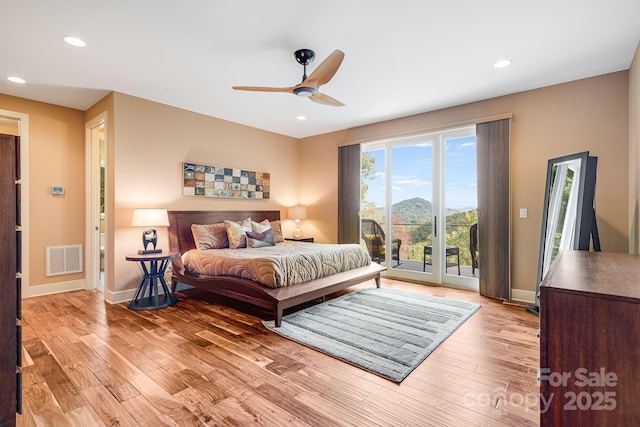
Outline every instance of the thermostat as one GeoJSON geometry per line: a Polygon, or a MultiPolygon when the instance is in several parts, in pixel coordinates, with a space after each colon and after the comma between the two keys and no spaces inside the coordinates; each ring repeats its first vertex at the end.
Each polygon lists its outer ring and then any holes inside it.
{"type": "Polygon", "coordinates": [[[54,195],[63,195],[64,193],[64,187],[58,186],[52,186],[51,189],[51,194],[54,195]]]}

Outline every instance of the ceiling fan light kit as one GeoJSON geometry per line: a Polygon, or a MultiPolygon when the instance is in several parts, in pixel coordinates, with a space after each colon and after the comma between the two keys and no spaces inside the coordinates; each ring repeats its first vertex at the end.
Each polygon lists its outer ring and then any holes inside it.
{"type": "Polygon", "coordinates": [[[311,87],[297,87],[293,89],[294,94],[304,97],[310,97],[318,92],[317,90],[311,87]]]}
{"type": "Polygon", "coordinates": [[[344,58],[344,53],[338,49],[333,52],[307,77],[306,68],[315,58],[315,51],[308,49],[299,49],[294,52],[294,56],[297,62],[304,66],[302,82],[295,86],[282,88],[250,86],[233,86],[233,90],[271,92],[285,92],[307,98],[317,103],[333,106],[343,106],[343,103],[331,97],[320,92],[319,88],[330,81],[337,71],[341,64],[344,58]]]}

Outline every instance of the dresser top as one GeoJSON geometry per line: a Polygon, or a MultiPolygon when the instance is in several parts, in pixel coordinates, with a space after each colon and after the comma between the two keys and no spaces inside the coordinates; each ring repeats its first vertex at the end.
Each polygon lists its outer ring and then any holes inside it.
{"type": "Polygon", "coordinates": [[[640,304],[640,255],[617,253],[578,251],[563,251],[558,256],[548,273],[540,285],[542,287],[594,294],[599,294],[628,299],[638,299],[640,304]]]}

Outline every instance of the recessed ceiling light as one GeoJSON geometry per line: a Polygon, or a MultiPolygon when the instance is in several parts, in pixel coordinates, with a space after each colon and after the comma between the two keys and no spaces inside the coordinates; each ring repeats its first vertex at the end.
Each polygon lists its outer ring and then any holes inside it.
{"type": "Polygon", "coordinates": [[[511,60],[507,59],[503,59],[498,61],[494,64],[495,69],[496,68],[503,68],[508,66],[511,65],[511,60]]]}
{"type": "Polygon", "coordinates": [[[22,84],[26,83],[27,82],[23,79],[19,77],[15,76],[8,76],[7,79],[8,80],[12,82],[22,84]]]}
{"type": "Polygon", "coordinates": [[[83,47],[87,44],[84,41],[76,37],[70,36],[63,36],[63,40],[67,43],[73,46],[79,47],[83,47]]]}
{"type": "Polygon", "coordinates": [[[299,115],[295,118],[300,121],[306,120],[306,116],[303,115],[299,115]]]}

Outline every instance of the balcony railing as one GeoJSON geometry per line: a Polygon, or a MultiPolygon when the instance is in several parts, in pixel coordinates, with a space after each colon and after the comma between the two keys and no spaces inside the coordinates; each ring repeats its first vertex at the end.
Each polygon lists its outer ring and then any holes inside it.
{"type": "MultiPolygon", "coordinates": [[[[425,264],[425,246],[431,246],[433,238],[433,225],[429,223],[418,224],[414,223],[392,223],[392,239],[399,238],[402,242],[400,248],[400,265],[396,266],[396,261],[391,263],[392,268],[419,271],[431,271],[431,260],[429,255],[426,256],[427,263],[425,264]]],[[[458,247],[461,276],[477,277],[479,271],[477,267],[473,269],[470,247],[471,238],[470,233],[472,224],[445,224],[445,246],[458,247]]],[[[458,274],[457,265],[457,257],[447,256],[447,274],[458,274]]],[[[385,228],[385,223],[380,224],[385,228]]]]}

